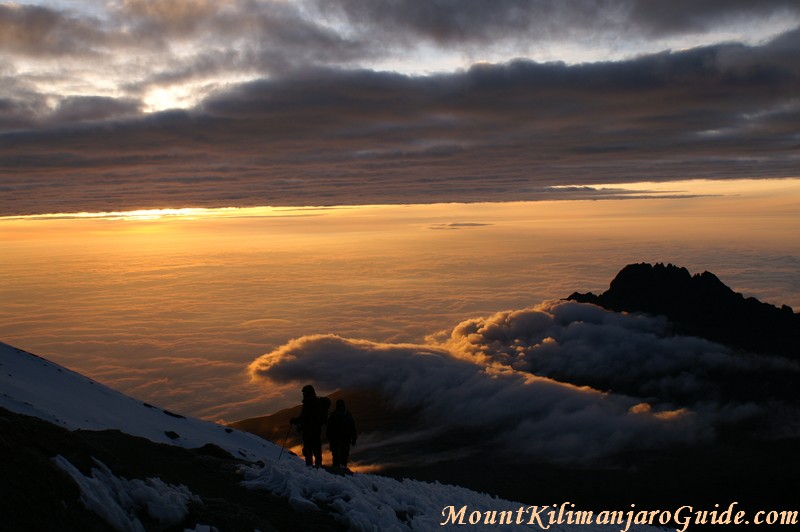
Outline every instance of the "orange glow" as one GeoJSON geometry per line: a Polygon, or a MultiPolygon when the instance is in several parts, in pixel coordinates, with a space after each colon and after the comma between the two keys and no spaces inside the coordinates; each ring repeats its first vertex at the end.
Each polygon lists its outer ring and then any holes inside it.
{"type": "Polygon", "coordinates": [[[418,342],[465,319],[507,309],[523,308],[577,291],[603,291],[619,269],[630,262],[674,262],[697,272],[711,270],[736,290],[775,304],[800,307],[793,257],[800,257],[800,180],[769,180],[626,185],[627,189],[674,191],[696,197],[512,203],[237,209],[171,209],[93,214],[0,218],[0,301],[0,339],[62,363],[153,403],[210,418],[241,419],[295,403],[280,389],[266,390],[248,382],[246,367],[255,357],[302,335],[329,333],[381,342],[418,342]]]}
{"type": "Polygon", "coordinates": [[[380,473],[384,468],[383,466],[376,464],[363,464],[353,463],[348,465],[348,468],[352,471],[358,473],[367,474],[371,474],[380,473]]]}

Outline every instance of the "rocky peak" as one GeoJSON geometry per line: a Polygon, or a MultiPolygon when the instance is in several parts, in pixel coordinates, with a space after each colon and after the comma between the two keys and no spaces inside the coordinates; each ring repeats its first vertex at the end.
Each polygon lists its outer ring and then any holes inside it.
{"type": "Polygon", "coordinates": [[[779,308],[752,298],[747,298],[729,288],[714,273],[706,272],[693,275],[685,268],[673,265],[639,263],[626,266],[617,275],[606,292],[600,295],[574,293],[566,299],[596,304],[610,310],[665,315],[675,326],[676,332],[702,337],[745,351],[776,354],[798,358],[800,354],[800,316],[787,306],[779,308]]]}

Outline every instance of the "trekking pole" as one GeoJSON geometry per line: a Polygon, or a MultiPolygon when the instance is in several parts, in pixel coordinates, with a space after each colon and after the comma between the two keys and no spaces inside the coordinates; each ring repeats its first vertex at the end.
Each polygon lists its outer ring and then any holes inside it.
{"type": "Polygon", "coordinates": [[[287,431],[283,444],[281,451],[279,455],[279,461],[281,458],[283,453],[291,430],[292,425],[290,422],[289,428],[287,431]]]}

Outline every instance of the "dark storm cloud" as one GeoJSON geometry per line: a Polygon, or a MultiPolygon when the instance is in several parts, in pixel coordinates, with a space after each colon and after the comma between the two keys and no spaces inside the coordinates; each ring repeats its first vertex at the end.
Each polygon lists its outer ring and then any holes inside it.
{"type": "Polygon", "coordinates": [[[205,0],[194,0],[186,2],[137,0],[126,2],[116,15],[118,27],[122,27],[139,42],[149,43],[168,49],[174,45],[194,43],[197,52],[188,56],[181,56],[143,79],[128,85],[141,91],[142,87],[163,85],[219,73],[255,72],[274,73],[312,65],[337,64],[374,55],[374,47],[341,35],[307,18],[297,4],[282,2],[220,2],[205,0]],[[218,46],[219,41],[225,42],[228,46],[218,46]]]}
{"type": "MultiPolygon", "coordinates": [[[[0,95],[0,131],[29,128],[35,125],[39,117],[49,112],[47,104],[44,97],[35,91],[28,89],[17,90],[13,95],[0,95]]],[[[15,83],[13,79],[2,76],[0,76],[0,83],[4,83],[8,86],[15,83]]]]}
{"type": "Polygon", "coordinates": [[[106,41],[103,32],[99,30],[97,21],[86,18],[75,17],[49,8],[29,5],[0,4],[0,49],[9,53],[36,56],[64,56],[91,53],[93,45],[106,41]]]}
{"type": "Polygon", "coordinates": [[[800,6],[791,0],[735,1],[579,0],[567,3],[554,0],[498,0],[490,3],[479,0],[386,1],[350,0],[295,2],[238,0],[223,2],[207,0],[129,0],[108,4],[96,15],[47,7],[10,4],[0,4],[0,47],[15,53],[62,56],[102,49],[109,53],[126,48],[170,50],[171,46],[196,40],[217,43],[245,39],[253,57],[266,56],[299,66],[301,60],[315,59],[317,64],[392,54],[398,44],[413,45],[421,39],[448,46],[484,46],[507,40],[524,44],[573,38],[585,41],[616,39],[704,32],[725,24],[769,21],[769,17],[800,18],[800,6]]]}
{"type": "Polygon", "coordinates": [[[654,35],[705,31],[725,22],[751,23],[755,20],[772,15],[795,16],[800,15],[800,5],[792,0],[764,0],[757,2],[746,0],[736,0],[721,2],[714,0],[632,0],[617,2],[611,1],[625,6],[630,21],[654,35]]]}
{"type": "MultiPolygon", "coordinates": [[[[156,113],[136,120],[115,120],[84,126],[35,129],[1,134],[0,167],[8,177],[0,212],[5,214],[65,210],[118,210],[130,207],[331,204],[538,199],[547,186],[686,178],[783,177],[796,176],[798,143],[795,128],[800,88],[798,30],[760,46],[728,44],[643,56],[627,61],[572,65],[523,61],[492,65],[478,65],[461,72],[418,77],[383,72],[314,68],[221,90],[190,111],[156,113]]],[[[135,108],[135,101],[97,100],[99,116],[113,117],[135,108]]],[[[25,123],[25,106],[7,104],[10,128],[25,123]]],[[[93,116],[80,99],[66,104],[76,118],[93,116]]]]}
{"type": "Polygon", "coordinates": [[[337,14],[364,31],[380,32],[396,39],[409,39],[423,37],[444,44],[470,42],[481,43],[497,38],[504,38],[536,30],[535,38],[548,37],[569,28],[568,19],[578,20],[578,25],[588,25],[604,9],[595,2],[566,3],[553,1],[501,0],[489,3],[476,0],[454,2],[450,0],[439,0],[427,2],[417,2],[406,0],[383,2],[373,2],[362,0],[337,0],[332,2],[318,1],[317,5],[323,12],[337,14]]]}
{"type": "MultiPolygon", "coordinates": [[[[321,60],[332,61],[345,54],[342,49],[354,46],[347,39],[305,18],[297,5],[283,2],[214,2],[206,0],[173,1],[169,0],[130,0],[120,4],[110,3],[104,17],[99,18],[80,12],[28,5],[0,4],[0,48],[14,54],[34,56],[79,56],[91,53],[124,53],[131,50],[146,51],[156,50],[168,55],[174,46],[194,44],[200,59],[209,50],[197,45],[203,41],[215,43],[246,39],[251,58],[266,55],[283,55],[287,63],[295,54],[302,58],[319,55],[321,60]]],[[[357,55],[370,55],[363,42],[357,55]]],[[[213,46],[211,52],[225,47],[213,46]]],[[[145,57],[139,57],[138,62],[147,61],[145,57]]]]}
{"type": "MultiPolygon", "coordinates": [[[[70,80],[70,90],[84,91],[93,82],[81,78],[86,76],[101,77],[105,83],[115,84],[130,97],[138,97],[149,89],[170,87],[177,84],[192,82],[213,86],[208,77],[226,78],[241,76],[271,75],[313,65],[336,65],[375,56],[379,48],[350,36],[345,36],[318,23],[297,3],[239,0],[220,2],[205,0],[128,0],[124,2],[108,2],[102,10],[58,10],[50,7],[10,4],[0,4],[0,48],[13,60],[51,61],[57,58],[65,63],[50,63],[37,70],[37,76],[61,77],[60,81],[70,80]]],[[[50,90],[49,98],[57,101],[62,96],[55,90],[50,90]]],[[[47,79],[40,78],[41,86],[47,86],[47,79]]]]}
{"type": "Polygon", "coordinates": [[[722,2],[711,0],[579,0],[567,2],[556,0],[500,0],[489,2],[478,0],[433,0],[426,2],[403,0],[376,2],[368,0],[316,0],[322,12],[338,15],[363,31],[378,33],[399,40],[426,39],[442,44],[492,44],[497,41],[525,39],[530,42],[576,38],[591,40],[602,36],[608,38],[612,32],[630,37],[649,37],[704,32],[727,23],[751,23],[777,14],[792,17],[800,17],[800,5],[791,0],[780,0],[756,2],[745,0],[722,2]]]}
{"type": "Polygon", "coordinates": [[[39,93],[24,83],[9,77],[5,77],[0,74],[0,82],[7,82],[6,87],[17,85],[13,95],[5,97],[0,96],[0,130],[27,130],[38,127],[49,127],[61,125],[71,125],[88,121],[99,121],[127,117],[134,117],[140,113],[141,102],[128,98],[115,98],[96,96],[73,96],[62,98],[53,108],[48,102],[48,95],[39,93]]]}
{"type": "Polygon", "coordinates": [[[214,25],[217,17],[224,16],[226,2],[217,2],[205,0],[163,1],[139,0],[127,0],[118,8],[119,25],[127,25],[131,30],[139,35],[167,41],[171,38],[178,38],[190,36],[207,31],[214,25]]]}
{"type": "Polygon", "coordinates": [[[61,100],[51,116],[52,121],[63,123],[73,123],[85,121],[96,121],[135,115],[139,113],[141,106],[140,102],[130,99],[119,99],[95,96],[73,96],[61,100]]]}

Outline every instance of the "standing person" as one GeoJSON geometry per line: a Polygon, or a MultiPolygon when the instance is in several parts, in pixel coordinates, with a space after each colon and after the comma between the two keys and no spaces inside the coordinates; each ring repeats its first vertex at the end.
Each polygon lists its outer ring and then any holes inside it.
{"type": "Polygon", "coordinates": [[[354,420],[350,412],[346,409],[345,402],[341,399],[337,400],[335,409],[331,414],[329,418],[326,433],[330,446],[334,468],[345,468],[346,470],[351,445],[355,445],[357,436],[354,420]]]}
{"type": "Polygon", "coordinates": [[[305,385],[302,390],[303,395],[301,415],[290,420],[290,424],[298,424],[298,430],[303,436],[303,455],[308,466],[314,465],[318,467],[322,467],[322,442],[321,438],[322,426],[327,420],[330,399],[323,397],[318,397],[312,385],[305,385]]]}

